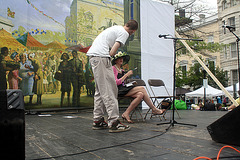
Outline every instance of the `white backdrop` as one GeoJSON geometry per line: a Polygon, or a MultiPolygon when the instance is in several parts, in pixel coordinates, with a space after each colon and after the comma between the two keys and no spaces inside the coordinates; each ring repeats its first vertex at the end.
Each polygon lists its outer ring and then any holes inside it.
{"type": "MultiPolygon", "coordinates": [[[[167,34],[174,36],[175,26],[174,11],[174,7],[169,4],[164,3],[151,0],[141,0],[140,2],[141,38],[141,76],[143,80],[147,83],[148,79],[159,79],[163,80],[170,94],[173,95],[173,78],[174,56],[174,51],[173,40],[169,39],[160,38],[158,37],[161,33],[162,35],[167,34]]],[[[167,95],[167,93],[162,89],[157,92],[158,95],[167,95]]],[[[143,103],[144,109],[147,105],[143,103]]]]}

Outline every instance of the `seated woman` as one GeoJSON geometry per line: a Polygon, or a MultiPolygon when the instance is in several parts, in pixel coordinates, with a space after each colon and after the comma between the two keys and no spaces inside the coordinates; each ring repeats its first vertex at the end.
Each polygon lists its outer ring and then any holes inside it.
{"type": "Polygon", "coordinates": [[[126,120],[127,120],[128,123],[133,123],[133,121],[131,121],[129,115],[134,108],[143,100],[144,100],[147,105],[152,109],[152,113],[158,115],[159,115],[163,114],[163,110],[156,108],[153,104],[150,98],[147,93],[147,92],[143,86],[134,86],[126,87],[124,84],[124,80],[127,80],[125,79],[134,73],[132,72],[134,71],[130,70],[126,73],[125,72],[121,67],[127,63],[129,62],[130,56],[125,53],[119,52],[115,55],[112,61],[114,75],[115,77],[116,83],[118,87],[118,96],[122,96],[131,97],[135,98],[130,104],[126,111],[122,114],[122,118],[126,120]]]}

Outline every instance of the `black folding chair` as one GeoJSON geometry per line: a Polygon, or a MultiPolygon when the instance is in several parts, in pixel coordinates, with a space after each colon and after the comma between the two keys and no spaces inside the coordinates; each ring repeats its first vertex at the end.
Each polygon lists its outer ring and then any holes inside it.
{"type": "MultiPolygon", "coordinates": [[[[162,106],[164,101],[167,101],[165,100],[169,99],[169,106],[167,106],[166,111],[161,115],[159,116],[160,120],[162,120],[161,116],[166,120],[165,115],[167,112],[171,107],[172,102],[173,104],[172,98],[174,97],[170,95],[163,81],[159,79],[149,79],[148,82],[150,89],[152,93],[152,97],[151,95],[150,97],[153,103],[157,108],[161,109],[162,106]],[[159,88],[164,88],[166,94],[164,95],[156,95],[156,93],[155,93],[157,89],[161,89],[159,88]]],[[[151,109],[149,109],[145,115],[144,119],[146,119],[146,118],[149,113],[151,109]]],[[[180,119],[180,116],[175,106],[175,109],[180,119]]],[[[152,112],[150,117],[151,119],[153,115],[152,112]]]]}

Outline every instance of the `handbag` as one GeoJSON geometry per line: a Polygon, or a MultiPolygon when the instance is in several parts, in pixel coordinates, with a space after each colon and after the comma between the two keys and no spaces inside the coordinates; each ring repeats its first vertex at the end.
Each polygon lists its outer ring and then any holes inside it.
{"type": "Polygon", "coordinates": [[[55,73],[54,78],[57,80],[62,81],[63,80],[63,76],[62,72],[58,71],[56,72],[55,73]]]}

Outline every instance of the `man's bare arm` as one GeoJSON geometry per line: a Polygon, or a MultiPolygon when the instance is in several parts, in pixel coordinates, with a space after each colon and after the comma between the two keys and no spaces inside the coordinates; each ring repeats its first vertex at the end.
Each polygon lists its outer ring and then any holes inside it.
{"type": "Polygon", "coordinates": [[[120,49],[121,43],[119,42],[115,42],[115,43],[111,49],[110,52],[110,56],[114,56],[116,53],[118,49],[119,47],[120,49]]]}

